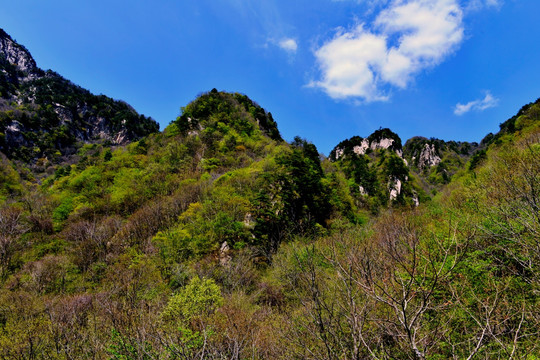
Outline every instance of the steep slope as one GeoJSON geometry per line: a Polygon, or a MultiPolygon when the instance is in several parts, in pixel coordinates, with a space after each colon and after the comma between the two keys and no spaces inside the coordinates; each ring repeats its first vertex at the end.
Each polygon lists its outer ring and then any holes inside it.
{"type": "Polygon", "coordinates": [[[6,156],[0,153],[0,204],[2,204],[6,199],[16,197],[21,194],[23,189],[21,180],[19,175],[15,169],[13,165],[6,156]]]}
{"type": "Polygon", "coordinates": [[[212,132],[216,131],[220,131],[226,128],[226,133],[230,129],[235,133],[228,134],[233,137],[244,136],[251,136],[257,128],[270,138],[277,141],[283,141],[271,113],[267,112],[245,95],[237,93],[232,94],[230,93],[218,92],[217,89],[213,89],[209,92],[203,94],[191,103],[182,109],[182,114],[175,122],[179,129],[183,133],[195,133],[207,129],[213,129],[212,132]]]}
{"type": "Polygon", "coordinates": [[[536,102],[523,106],[516,115],[500,124],[500,131],[495,134],[490,133],[479,143],[471,142],[446,141],[434,138],[414,137],[408,140],[402,148],[400,137],[389,129],[381,129],[366,138],[355,136],[339,143],[330,153],[329,159],[337,164],[344,172],[349,182],[351,193],[357,201],[357,205],[375,211],[380,207],[395,204],[418,204],[422,199],[426,200],[444,189],[445,185],[449,184],[453,176],[460,172],[476,168],[485,158],[490,145],[499,144],[510,135],[530,131],[540,119],[540,98],[536,102]]]}
{"type": "Polygon", "coordinates": [[[429,139],[422,137],[414,137],[406,141],[403,151],[409,165],[409,169],[419,181],[424,191],[429,194],[434,194],[442,189],[444,185],[449,183],[452,177],[461,170],[465,169],[468,162],[474,154],[485,147],[485,144],[450,141],[445,141],[433,138],[429,139]]]}
{"type": "Polygon", "coordinates": [[[349,182],[351,192],[357,201],[358,206],[370,209],[373,212],[377,212],[380,207],[385,207],[392,204],[413,205],[418,203],[419,190],[409,172],[404,156],[400,137],[389,129],[379,129],[366,138],[355,136],[338,144],[331,152],[329,158],[343,170],[349,182]]]}
{"type": "MultiPolygon", "coordinates": [[[[339,144],[329,160],[322,160],[314,145],[297,137],[291,144],[284,143],[269,113],[244,95],[211,90],[184,107],[180,116],[163,131],[128,144],[112,147],[104,143],[85,144],[77,152],[80,162],[60,167],[40,185],[22,192],[17,189],[19,178],[8,158],[0,158],[0,357],[68,359],[87,358],[197,358],[318,359],[365,358],[391,356],[398,359],[444,358],[529,358],[538,352],[540,269],[538,208],[540,179],[540,103],[531,104],[512,121],[514,127],[484,142],[484,155],[457,172],[433,199],[411,206],[415,183],[397,135],[383,128],[366,138],[354,137],[339,144]],[[391,202],[392,178],[402,181],[401,193],[391,202]],[[374,217],[356,208],[373,206],[374,217]]],[[[436,167],[436,143],[418,147],[429,165],[436,167]]]]}
{"type": "Polygon", "coordinates": [[[282,141],[276,124],[267,112],[244,95],[213,91],[203,94],[183,109],[183,113],[160,134],[156,134],[114,151],[101,145],[85,146],[78,153],[83,160],[76,165],[63,168],[44,182],[54,200],[52,219],[56,230],[72,226],[82,219],[100,219],[108,213],[120,214],[128,220],[118,234],[118,241],[127,241],[142,247],[160,230],[164,232],[158,236],[160,242],[176,247],[183,243],[185,259],[199,257],[214,252],[224,243],[239,248],[250,245],[267,260],[282,241],[293,234],[313,232],[318,228],[324,227],[334,208],[329,204],[328,185],[323,184],[324,176],[316,146],[297,138],[291,145],[282,141]],[[141,216],[148,216],[144,221],[148,227],[142,234],[132,229],[140,226],[141,216]],[[148,213],[155,207],[160,208],[160,218],[148,213]]]}
{"type": "Polygon", "coordinates": [[[65,79],[51,70],[45,71],[38,68],[29,51],[21,45],[16,43],[6,32],[0,29],[0,150],[10,158],[35,164],[38,159],[43,163],[57,163],[65,160],[64,156],[74,154],[82,143],[105,142],[112,144],[124,144],[157,131],[160,126],[152,119],[139,114],[125,102],[114,100],[103,95],[97,96],[65,79]]]}

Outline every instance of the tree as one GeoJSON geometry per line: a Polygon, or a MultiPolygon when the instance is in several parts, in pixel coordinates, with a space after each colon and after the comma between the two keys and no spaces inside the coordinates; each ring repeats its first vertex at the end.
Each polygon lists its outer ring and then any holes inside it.
{"type": "Polygon", "coordinates": [[[293,234],[311,234],[316,233],[318,228],[326,225],[326,221],[332,211],[328,194],[323,181],[324,176],[316,146],[296,136],[292,144],[292,149],[277,156],[276,161],[276,168],[262,174],[259,178],[259,191],[255,201],[256,209],[255,213],[256,223],[254,231],[255,235],[260,241],[267,257],[274,253],[283,239],[293,234]]]}
{"type": "Polygon", "coordinates": [[[209,339],[212,335],[212,329],[208,327],[208,317],[214,313],[223,303],[223,298],[219,287],[212,279],[202,279],[196,276],[186,286],[171,297],[162,313],[162,318],[167,322],[173,325],[172,332],[167,335],[163,335],[162,341],[165,342],[167,350],[175,357],[186,358],[204,358],[208,353],[208,343],[209,339]]]}
{"type": "Polygon", "coordinates": [[[16,249],[19,236],[28,230],[27,226],[23,223],[22,212],[20,209],[13,207],[5,207],[0,209],[0,279],[3,279],[7,275],[13,254],[16,249]]]}

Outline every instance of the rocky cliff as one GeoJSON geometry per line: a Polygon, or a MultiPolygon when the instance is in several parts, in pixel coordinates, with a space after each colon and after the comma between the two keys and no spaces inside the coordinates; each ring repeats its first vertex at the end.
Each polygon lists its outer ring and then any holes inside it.
{"type": "Polygon", "coordinates": [[[344,156],[349,156],[353,154],[358,155],[364,155],[379,149],[388,149],[396,153],[400,158],[403,155],[401,141],[398,135],[393,132],[390,129],[386,128],[384,129],[380,129],[376,131],[367,138],[363,138],[359,136],[354,136],[351,138],[341,142],[330,152],[330,159],[335,161],[344,156]]]}
{"type": "Polygon", "coordinates": [[[401,140],[397,134],[386,128],[377,130],[366,138],[355,136],[339,143],[331,152],[329,158],[342,168],[353,187],[352,192],[357,195],[358,205],[367,207],[373,210],[382,205],[397,203],[418,205],[418,192],[414,187],[409,174],[408,163],[404,158],[401,140]]]}
{"type": "Polygon", "coordinates": [[[31,74],[37,67],[35,60],[33,58],[27,49],[23,46],[17,43],[2,29],[0,29],[0,57],[3,57],[6,62],[15,66],[19,70],[26,74],[31,74]]]}
{"type": "Polygon", "coordinates": [[[477,143],[446,141],[433,138],[429,139],[422,137],[413,137],[406,142],[403,149],[404,157],[408,162],[410,170],[420,179],[426,192],[436,191],[443,185],[449,182],[453,175],[459,170],[464,168],[466,164],[474,153],[483,146],[477,143]]]}
{"type": "Polygon", "coordinates": [[[17,43],[4,31],[0,28],[0,151],[6,154],[9,158],[32,163],[40,159],[54,162],[72,154],[84,143],[104,142],[112,145],[123,144],[160,130],[157,121],[139,114],[125,102],[115,100],[103,95],[96,96],[52,71],[44,71],[39,68],[28,50],[23,46],[17,43]]]}

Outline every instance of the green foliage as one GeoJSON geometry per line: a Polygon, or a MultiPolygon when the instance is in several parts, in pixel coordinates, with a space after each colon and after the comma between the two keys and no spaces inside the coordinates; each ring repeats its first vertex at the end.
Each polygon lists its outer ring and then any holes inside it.
{"type": "Polygon", "coordinates": [[[57,225],[60,225],[63,221],[67,219],[69,215],[73,210],[74,208],[73,199],[68,197],[63,199],[62,200],[58,207],[54,210],[53,215],[53,219],[57,225]]]}
{"type": "Polygon", "coordinates": [[[24,190],[20,176],[14,168],[10,161],[0,154],[0,203],[10,197],[23,194],[23,188],[24,190]]]}
{"type": "Polygon", "coordinates": [[[272,116],[246,96],[238,93],[232,94],[221,92],[215,89],[201,95],[194,101],[187,106],[181,109],[182,113],[175,122],[176,125],[181,132],[185,134],[189,131],[197,131],[203,129],[208,133],[210,128],[218,131],[222,134],[228,133],[231,129],[241,136],[252,136],[255,131],[256,122],[259,128],[272,139],[280,141],[281,137],[277,128],[277,125],[272,116]]]}
{"type": "Polygon", "coordinates": [[[111,160],[113,156],[111,150],[109,149],[107,149],[104,154],[104,161],[106,162],[111,160]]]}
{"type": "MultiPolygon", "coordinates": [[[[188,358],[327,359],[392,357],[399,358],[528,358],[537,352],[539,291],[538,214],[539,158],[537,104],[527,106],[505,129],[511,131],[489,137],[482,145],[418,138],[406,142],[402,160],[400,138],[383,128],[367,139],[355,137],[345,141],[324,161],[314,145],[298,137],[290,145],[281,141],[271,115],[243,95],[210,91],[184,108],[181,116],[163,132],[124,146],[92,143],[71,148],[80,161],[57,164],[50,158],[37,161],[49,176],[38,184],[23,163],[2,158],[0,164],[0,358],[108,358],[113,359],[188,358]],[[442,160],[434,167],[420,169],[412,158],[429,145],[442,160]],[[373,145],[361,155],[355,146],[391,138],[391,147],[373,145]],[[389,195],[399,180],[402,192],[391,202],[389,195]],[[440,191],[430,202],[426,192],[440,191]],[[418,207],[412,205],[413,197],[421,199],[418,207]],[[464,168],[470,159],[471,171],[464,168]]],[[[14,110],[0,114],[1,127],[15,118],[34,126],[39,113],[47,125],[55,125],[55,106],[14,110]]],[[[33,143],[16,151],[29,156],[46,148],[30,133],[33,143]]],[[[57,98],[45,90],[39,90],[45,102],[57,98]]],[[[69,136],[71,128],[59,128],[56,137],[69,136]]],[[[62,82],[43,82],[62,90],[62,82]]]]}
{"type": "Polygon", "coordinates": [[[256,222],[254,232],[257,243],[261,245],[267,256],[276,250],[280,243],[292,234],[305,234],[316,233],[319,225],[326,225],[326,221],[332,211],[328,194],[324,186],[324,175],[316,147],[306,141],[296,137],[292,144],[292,149],[276,156],[275,161],[271,168],[261,174],[257,186],[259,190],[254,201],[256,222]]]}
{"type": "Polygon", "coordinates": [[[480,150],[476,152],[475,152],[472,157],[469,163],[469,170],[474,170],[481,162],[483,160],[487,158],[486,150],[480,150]]]}
{"type": "Polygon", "coordinates": [[[416,175],[422,183],[422,191],[435,193],[441,189],[443,185],[448,184],[454,175],[464,168],[468,160],[477,152],[481,151],[485,144],[471,143],[466,142],[446,141],[433,138],[429,139],[421,137],[413,137],[407,141],[404,147],[404,156],[410,164],[410,168],[416,175]],[[432,166],[425,163],[420,163],[420,159],[424,159],[427,154],[438,157],[436,165],[432,166]],[[431,154],[432,150],[435,153],[431,154]]]}
{"type": "Polygon", "coordinates": [[[221,295],[221,291],[218,285],[211,279],[201,279],[196,276],[189,283],[170,298],[162,314],[164,318],[174,321],[180,324],[188,324],[192,321],[205,317],[212,313],[223,304],[224,299],[221,295]]]}
{"type": "Polygon", "coordinates": [[[111,360],[147,360],[154,359],[157,354],[152,350],[152,346],[148,343],[143,344],[140,348],[132,343],[117,331],[119,330],[113,329],[111,333],[111,337],[110,344],[107,350],[110,356],[108,359],[111,360]]]}

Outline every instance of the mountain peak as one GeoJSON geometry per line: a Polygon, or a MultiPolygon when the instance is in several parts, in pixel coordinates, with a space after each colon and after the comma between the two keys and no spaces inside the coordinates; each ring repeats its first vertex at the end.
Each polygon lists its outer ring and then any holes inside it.
{"type": "Polygon", "coordinates": [[[363,155],[369,152],[379,149],[389,149],[394,151],[400,157],[402,157],[402,144],[399,136],[388,128],[381,129],[377,130],[366,138],[363,138],[359,136],[354,136],[351,138],[341,142],[330,152],[330,159],[335,160],[339,159],[341,156],[345,156],[353,154],[359,155],[363,155]]]}
{"type": "Polygon", "coordinates": [[[4,30],[0,28],[0,62],[2,59],[8,63],[17,67],[17,69],[27,73],[35,70],[37,66],[35,61],[28,50],[23,46],[14,41],[9,34],[7,34],[4,30]]]}
{"type": "Polygon", "coordinates": [[[94,95],[89,91],[78,86],[53,71],[44,71],[36,66],[36,62],[26,48],[15,41],[4,30],[0,29],[0,150],[11,159],[31,163],[37,163],[39,158],[54,162],[61,162],[64,157],[74,155],[83,144],[101,142],[117,145],[138,139],[159,130],[159,125],[152,119],[139,114],[130,106],[122,101],[115,100],[103,95],[94,95]]]}
{"type": "Polygon", "coordinates": [[[182,113],[175,122],[179,129],[183,132],[192,133],[208,127],[213,128],[231,127],[239,135],[250,136],[257,129],[270,138],[277,141],[281,141],[282,139],[276,124],[271,113],[265,110],[259,105],[244,94],[236,93],[229,93],[213,89],[202,94],[184,108],[182,108],[182,113]]]}

